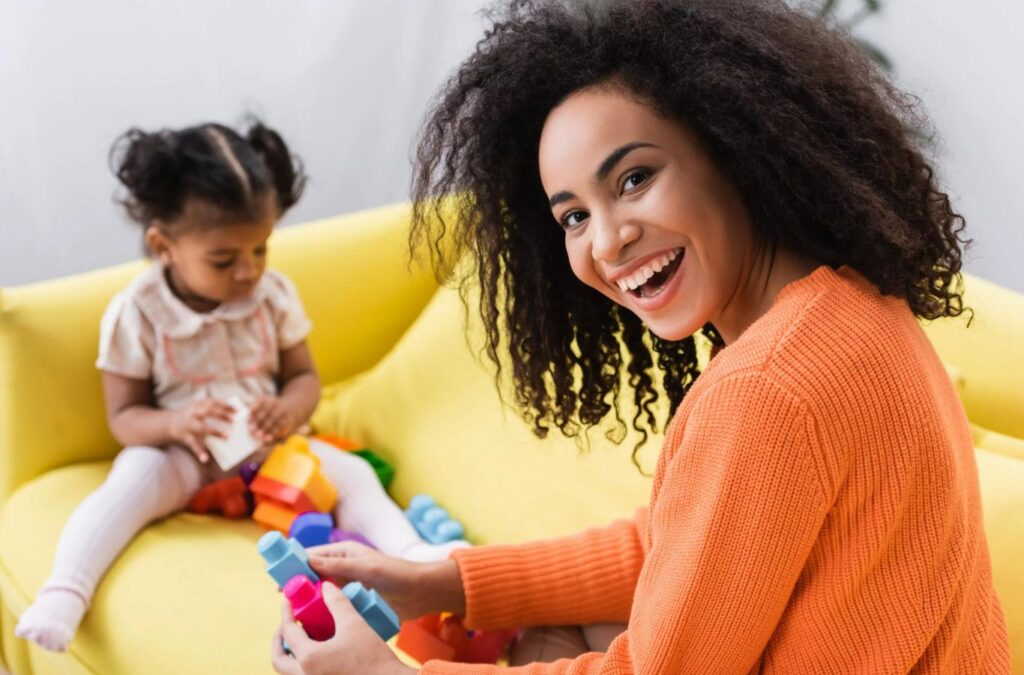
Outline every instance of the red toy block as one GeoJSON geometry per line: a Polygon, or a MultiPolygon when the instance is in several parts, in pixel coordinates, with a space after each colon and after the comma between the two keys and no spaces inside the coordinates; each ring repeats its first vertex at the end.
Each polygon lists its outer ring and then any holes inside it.
{"type": "Polygon", "coordinates": [[[310,511],[321,511],[300,488],[285,484],[259,473],[253,480],[249,488],[260,501],[264,498],[273,500],[286,505],[297,514],[310,511]]]}
{"type": "Polygon", "coordinates": [[[220,480],[201,488],[188,504],[188,511],[201,514],[214,513],[220,513],[229,518],[241,518],[247,516],[250,512],[250,504],[247,498],[248,489],[242,478],[237,476],[220,480]]]}
{"type": "Polygon", "coordinates": [[[487,663],[492,664],[496,663],[516,634],[516,630],[490,630],[486,631],[474,631],[461,655],[460,662],[469,663],[487,663]]]}

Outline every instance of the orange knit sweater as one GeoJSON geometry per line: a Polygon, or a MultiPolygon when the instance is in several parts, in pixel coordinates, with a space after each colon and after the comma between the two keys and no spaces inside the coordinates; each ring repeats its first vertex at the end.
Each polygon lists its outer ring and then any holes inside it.
{"type": "MultiPolygon", "coordinates": [[[[943,366],[904,301],[883,296],[854,270],[822,267],[783,289],[773,307],[711,361],[685,398],[669,428],[654,479],[650,504],[632,519],[564,538],[510,546],[488,546],[455,552],[467,594],[467,624],[477,628],[628,621],[628,628],[606,652],[510,670],[525,673],[908,673],[1010,673],[1006,624],[992,582],[969,424],[943,366]]],[[[430,674],[489,673],[497,667],[431,661],[421,671],[430,674]]]]}

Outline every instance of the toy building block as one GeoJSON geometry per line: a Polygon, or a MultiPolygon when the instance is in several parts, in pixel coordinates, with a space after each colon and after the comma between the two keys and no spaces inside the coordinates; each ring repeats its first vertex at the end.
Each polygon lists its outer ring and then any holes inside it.
{"type": "Polygon", "coordinates": [[[330,514],[315,512],[301,513],[292,523],[289,532],[290,537],[295,539],[306,548],[328,544],[334,528],[333,519],[330,514]]]}
{"type": "Polygon", "coordinates": [[[409,508],[404,512],[417,531],[426,541],[436,545],[463,538],[464,534],[464,527],[459,522],[451,518],[446,510],[436,504],[432,497],[426,495],[417,495],[411,500],[409,508]]]}
{"type": "Polygon", "coordinates": [[[251,504],[248,498],[248,488],[240,477],[234,477],[220,480],[200,488],[187,506],[188,511],[201,514],[214,513],[220,513],[229,518],[240,518],[248,515],[251,510],[251,504]]]}
{"type": "Polygon", "coordinates": [[[291,524],[301,514],[287,505],[272,499],[262,499],[257,496],[255,509],[252,515],[253,520],[269,530],[274,530],[282,534],[290,533],[291,524]]]}
{"type": "Polygon", "coordinates": [[[283,592],[292,607],[293,618],[301,624],[307,634],[314,640],[323,641],[333,636],[335,632],[335,626],[333,618],[323,599],[322,592],[322,582],[313,583],[307,577],[300,575],[292,578],[283,586],[283,592]]]}
{"type": "Polygon", "coordinates": [[[368,448],[353,450],[353,453],[361,457],[369,463],[377,475],[383,487],[387,490],[394,478],[395,473],[395,469],[392,465],[368,448]]]}
{"type": "Polygon", "coordinates": [[[328,512],[334,505],[338,497],[336,488],[320,471],[320,460],[309,448],[308,442],[301,436],[293,435],[283,443],[275,447],[260,469],[250,488],[255,494],[285,503],[298,512],[309,511],[328,512]]]}
{"type": "Polygon", "coordinates": [[[469,640],[458,661],[465,663],[485,663],[496,664],[516,634],[516,630],[488,630],[472,632],[469,640]]]}
{"type": "Polygon", "coordinates": [[[399,623],[397,615],[383,599],[376,590],[368,590],[359,582],[354,581],[344,586],[342,590],[352,603],[356,610],[381,638],[386,641],[398,633],[399,623]]]}
{"type": "Polygon", "coordinates": [[[215,461],[222,470],[227,471],[236,466],[263,445],[262,441],[253,436],[249,429],[249,422],[250,412],[238,396],[232,396],[225,402],[235,410],[231,422],[227,423],[213,418],[209,419],[208,423],[215,428],[227,434],[226,438],[210,435],[206,436],[204,441],[215,461]]]}
{"type": "Polygon", "coordinates": [[[335,543],[343,541],[353,541],[375,549],[377,548],[367,539],[362,535],[356,532],[352,532],[336,528],[331,533],[329,539],[329,543],[335,543]]]}
{"type": "Polygon", "coordinates": [[[251,484],[255,478],[261,465],[257,462],[251,461],[241,465],[238,470],[238,475],[247,486],[251,484]]]}
{"type": "Polygon", "coordinates": [[[439,614],[424,616],[414,620],[407,621],[401,624],[396,644],[398,648],[421,664],[433,659],[448,661],[455,661],[455,648],[445,642],[439,637],[441,620],[439,614]]]}
{"type": "Polygon", "coordinates": [[[358,450],[364,446],[360,443],[336,434],[324,433],[318,433],[313,437],[323,442],[334,446],[342,450],[349,451],[358,450]]]}
{"type": "Polygon", "coordinates": [[[304,576],[315,583],[320,581],[318,576],[309,565],[307,551],[294,539],[285,539],[280,532],[272,531],[263,535],[259,541],[257,547],[258,551],[266,562],[266,570],[277,583],[279,588],[283,588],[288,581],[297,576],[304,576]]]}

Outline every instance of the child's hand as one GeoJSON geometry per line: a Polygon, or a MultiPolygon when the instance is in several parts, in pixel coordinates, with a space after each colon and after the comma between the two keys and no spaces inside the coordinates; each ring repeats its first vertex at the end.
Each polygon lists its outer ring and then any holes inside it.
{"type": "Polygon", "coordinates": [[[234,410],[229,404],[216,399],[201,399],[184,408],[175,411],[170,423],[169,434],[172,438],[188,447],[203,464],[209,460],[210,455],[204,441],[205,437],[211,435],[226,439],[226,432],[210,424],[209,419],[221,420],[230,426],[234,410]]]}
{"type": "Polygon", "coordinates": [[[272,396],[265,396],[256,400],[250,408],[249,423],[250,431],[254,437],[264,442],[268,442],[282,439],[288,436],[298,426],[295,416],[289,408],[280,398],[272,396]]]}

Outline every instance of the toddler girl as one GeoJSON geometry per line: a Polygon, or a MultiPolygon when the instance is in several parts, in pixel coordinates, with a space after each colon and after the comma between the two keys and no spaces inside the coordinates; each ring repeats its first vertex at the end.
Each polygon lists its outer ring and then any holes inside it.
{"type": "MultiPolygon", "coordinates": [[[[49,650],[63,651],[71,640],[104,573],[127,544],[147,523],[183,510],[202,485],[231,475],[211,461],[206,438],[223,437],[235,411],[227,400],[241,401],[249,411],[249,432],[265,445],[245,461],[262,461],[274,442],[302,429],[319,401],[320,384],[305,340],[312,326],[293,285],[283,274],[266,269],[267,243],[277,221],[300,198],[306,177],[279,135],[257,121],[244,137],[224,125],[209,123],[183,129],[147,133],[134,128],[116,141],[112,155],[117,176],[128,192],[123,202],[130,217],[144,227],[145,245],[156,262],[112,300],[102,319],[97,367],[101,370],[108,423],[115,438],[123,445],[105,482],[74,511],[61,535],[51,576],[17,625],[16,634],[49,650]]],[[[423,542],[382,488],[372,468],[359,457],[310,440],[325,473],[342,494],[335,514],[339,527],[361,533],[383,552],[413,560],[441,559],[464,541],[436,547],[423,542]]]]}

